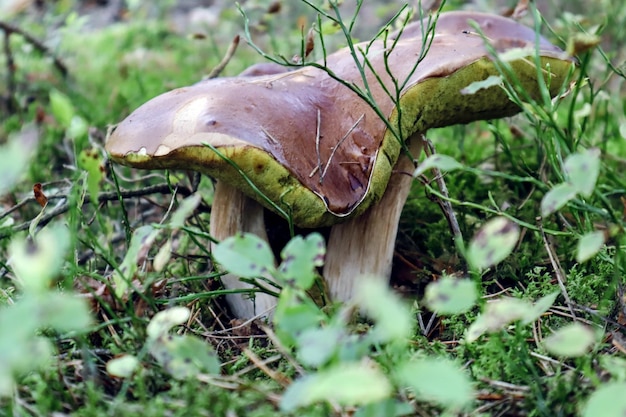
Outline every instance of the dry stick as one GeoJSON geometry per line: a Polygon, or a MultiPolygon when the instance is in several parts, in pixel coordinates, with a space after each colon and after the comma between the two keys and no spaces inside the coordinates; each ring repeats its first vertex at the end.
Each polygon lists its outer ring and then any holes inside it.
{"type": "Polygon", "coordinates": [[[290,385],[292,381],[286,376],[280,372],[273,370],[267,366],[267,363],[257,356],[252,350],[248,348],[244,348],[243,351],[253,364],[254,364],[263,372],[272,379],[278,383],[284,388],[290,385]]]}
{"type": "Polygon", "coordinates": [[[240,39],[239,35],[236,35],[230,45],[225,55],[220,63],[215,67],[211,71],[204,79],[212,79],[218,77],[231,60],[238,46],[240,39]]]}
{"type": "MultiPolygon", "coordinates": [[[[455,214],[452,205],[449,200],[449,194],[442,172],[437,168],[433,168],[435,175],[434,179],[441,193],[446,199],[437,199],[437,202],[440,206],[447,220],[455,242],[462,242],[463,237],[455,214]]],[[[425,149],[428,156],[435,154],[436,152],[434,145],[429,139],[422,135],[422,139],[426,145],[425,149]]]]}
{"type": "Polygon", "coordinates": [[[318,108],[317,112],[316,133],[315,146],[316,144],[317,166],[310,174],[309,177],[312,177],[317,171],[321,172],[321,159],[320,148],[321,132],[320,134],[321,128],[321,112],[318,108]]]}
{"type": "Polygon", "coordinates": [[[544,245],[549,257],[552,266],[555,273],[556,278],[569,310],[574,320],[578,320],[573,308],[573,304],[564,285],[565,279],[559,260],[555,253],[554,249],[548,240],[543,228],[542,222],[539,222],[539,227],[544,245]]]}
{"type": "Polygon", "coordinates": [[[430,318],[424,330],[426,331],[422,334],[426,337],[428,337],[433,329],[433,325],[435,324],[435,320],[438,319],[438,315],[435,313],[433,313],[430,318]]]}
{"type": "MultiPolygon", "coordinates": [[[[255,362],[251,360],[252,364],[247,366],[233,374],[233,376],[239,378],[252,371],[255,371],[259,369],[255,362]]],[[[279,361],[284,358],[279,353],[268,358],[263,359],[262,362],[266,365],[279,361]]]]}
{"type": "Polygon", "coordinates": [[[13,25],[6,22],[0,21],[0,29],[4,30],[7,39],[11,33],[16,33],[20,35],[29,43],[42,53],[51,57],[54,65],[63,77],[66,77],[68,73],[68,70],[65,64],[57,57],[53,54],[47,46],[37,39],[28,33],[21,29],[13,25]]]}
{"type": "Polygon", "coordinates": [[[14,107],[15,101],[16,88],[15,81],[15,72],[16,68],[13,55],[10,44],[10,38],[11,32],[7,31],[5,33],[3,45],[3,50],[6,57],[7,77],[7,110],[11,111],[14,107]]]}
{"type": "Polygon", "coordinates": [[[282,354],[285,359],[291,364],[298,373],[302,376],[306,375],[306,371],[304,369],[292,356],[289,352],[282,344],[270,326],[264,325],[259,326],[266,334],[278,352],[282,354]]]}
{"type": "Polygon", "coordinates": [[[346,133],[335,146],[334,146],[324,169],[321,173],[319,182],[321,185],[333,158],[336,152],[341,145],[350,134],[358,125],[364,118],[365,114],[362,114],[359,118],[349,129],[346,133]]]}
{"type": "Polygon", "coordinates": [[[566,363],[538,353],[534,352],[529,352],[530,356],[534,357],[540,360],[556,365],[563,367],[571,371],[574,371],[578,373],[582,376],[583,376],[582,372],[576,368],[571,366],[566,363]]]}
{"type": "Polygon", "coordinates": [[[247,381],[243,382],[239,378],[227,376],[221,376],[210,374],[199,374],[195,376],[198,381],[218,387],[234,391],[240,391],[248,390],[256,392],[265,396],[266,399],[276,406],[278,406],[281,400],[279,395],[269,392],[265,392],[257,385],[251,384],[247,381]]]}
{"type": "MultiPolygon", "coordinates": [[[[170,184],[160,184],[135,190],[122,191],[120,194],[123,198],[128,198],[144,196],[154,194],[164,194],[171,193],[172,190],[170,184]]],[[[39,224],[42,226],[46,224],[53,218],[65,213],[69,210],[69,203],[63,203],[56,207],[39,219],[39,224]]],[[[6,238],[15,232],[28,229],[32,221],[28,221],[9,229],[9,231],[0,231],[0,239],[6,238]]],[[[118,192],[103,192],[98,195],[97,202],[101,203],[118,200],[118,192]]],[[[178,192],[185,197],[192,193],[185,187],[177,187],[178,192]]],[[[93,202],[91,197],[87,195],[84,200],[82,206],[93,202]]],[[[57,198],[58,196],[53,196],[57,198]]]]}

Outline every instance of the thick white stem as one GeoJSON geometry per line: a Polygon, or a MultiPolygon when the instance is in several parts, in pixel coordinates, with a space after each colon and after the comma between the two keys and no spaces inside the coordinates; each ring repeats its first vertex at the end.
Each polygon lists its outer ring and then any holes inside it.
{"type": "MultiPolygon", "coordinates": [[[[362,215],[332,227],[327,245],[327,253],[323,272],[332,301],[347,301],[353,298],[360,279],[365,276],[388,282],[390,277],[395,243],[401,212],[410,191],[412,180],[413,162],[403,154],[397,163],[382,200],[371,207],[362,215]]],[[[414,137],[409,143],[409,148],[413,156],[417,157],[421,151],[423,143],[420,137],[414,137]]]]}
{"type": "MultiPolygon", "coordinates": [[[[252,233],[267,241],[268,239],[265,227],[263,207],[234,188],[227,185],[218,180],[215,187],[214,202],[211,209],[210,230],[211,235],[219,241],[236,234],[245,232],[252,233]]],[[[268,294],[257,292],[253,299],[245,294],[228,294],[226,299],[235,317],[245,319],[249,319],[259,315],[270,316],[277,302],[276,298],[268,294]]],[[[243,289],[252,288],[252,285],[241,281],[237,275],[227,274],[221,277],[225,289],[243,289]]]]}

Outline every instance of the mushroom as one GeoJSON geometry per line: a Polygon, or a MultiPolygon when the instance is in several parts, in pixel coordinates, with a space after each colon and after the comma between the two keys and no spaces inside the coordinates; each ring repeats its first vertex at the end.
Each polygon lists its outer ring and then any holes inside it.
{"type": "MultiPolygon", "coordinates": [[[[560,50],[524,26],[504,17],[470,12],[452,12],[440,14],[430,48],[418,65],[423,43],[421,22],[408,25],[402,34],[392,34],[388,40],[356,45],[357,58],[344,48],[323,60],[327,70],[308,66],[284,72],[274,66],[250,70],[238,77],[208,80],[158,96],[140,107],[117,126],[105,145],[112,159],[122,164],[146,169],[167,168],[196,170],[217,179],[211,217],[211,234],[218,240],[242,231],[252,232],[268,240],[263,218],[265,208],[290,218],[294,225],[304,228],[330,227],[324,275],[332,300],[349,301],[362,274],[389,279],[399,216],[410,189],[413,160],[421,150],[421,135],[431,128],[513,115],[520,110],[499,87],[486,88],[472,95],[462,95],[461,90],[473,82],[498,74],[484,41],[489,40],[497,51],[521,47],[538,47],[543,72],[550,75],[549,94],[558,94],[574,64],[560,50]],[[350,85],[368,93],[376,108],[357,95],[350,85]],[[475,32],[470,20],[480,27],[482,35],[475,32]],[[364,73],[357,71],[356,58],[364,73]]],[[[265,313],[276,303],[272,297],[260,293],[253,302],[234,295],[228,299],[234,314],[242,319],[265,313]]],[[[509,63],[522,86],[532,96],[539,96],[535,60],[518,59],[509,63]]],[[[222,280],[227,288],[241,287],[237,277],[228,276],[222,280]]]]}

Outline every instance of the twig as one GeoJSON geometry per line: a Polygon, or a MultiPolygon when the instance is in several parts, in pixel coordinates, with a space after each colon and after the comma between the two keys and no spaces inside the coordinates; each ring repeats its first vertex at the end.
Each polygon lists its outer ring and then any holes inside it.
{"type": "MultiPolygon", "coordinates": [[[[251,360],[252,364],[247,366],[233,374],[234,377],[241,377],[246,374],[252,371],[260,369],[259,368],[254,360],[251,360]]],[[[262,360],[262,364],[266,365],[282,360],[282,355],[277,354],[262,360]]],[[[245,353],[247,348],[245,348],[244,351],[245,353]]],[[[239,337],[242,338],[244,337],[239,337]]]]}
{"type": "Polygon", "coordinates": [[[201,382],[222,388],[234,391],[240,391],[249,390],[254,391],[263,395],[272,403],[277,406],[282,398],[278,395],[270,392],[266,392],[261,389],[259,385],[251,384],[248,382],[242,382],[239,378],[227,376],[222,376],[206,374],[196,374],[196,379],[201,382]]]}
{"type": "MultiPolygon", "coordinates": [[[[434,179],[442,195],[447,198],[443,199],[437,199],[437,202],[440,206],[447,220],[455,242],[462,242],[463,237],[453,208],[449,198],[449,193],[442,173],[437,167],[432,168],[435,175],[434,179]]],[[[426,147],[425,150],[428,156],[435,154],[436,152],[435,148],[432,142],[421,133],[421,140],[425,143],[426,147]]]]}
{"type": "Polygon", "coordinates": [[[534,352],[530,351],[532,352],[529,352],[530,356],[534,357],[540,360],[556,365],[560,366],[572,371],[576,371],[578,373],[582,376],[584,376],[583,372],[571,366],[566,363],[538,353],[534,352]]]}
{"type": "Polygon", "coordinates": [[[316,172],[321,171],[321,156],[320,152],[321,126],[321,112],[318,108],[317,112],[316,135],[315,141],[316,149],[317,161],[317,165],[315,169],[310,173],[309,177],[312,177],[316,172]]]}
{"type": "Polygon", "coordinates": [[[424,336],[428,337],[430,334],[432,330],[433,326],[438,318],[437,314],[435,313],[433,313],[430,318],[426,326],[424,336]]]}
{"type": "Polygon", "coordinates": [[[236,35],[230,45],[225,55],[219,64],[211,70],[211,72],[204,79],[212,79],[218,77],[228,64],[232,58],[238,46],[240,40],[240,36],[236,35]]]}
{"type": "Polygon", "coordinates": [[[10,38],[11,32],[7,31],[5,33],[3,44],[3,50],[6,57],[7,77],[7,96],[6,101],[7,111],[10,112],[15,109],[15,96],[16,92],[15,79],[15,72],[16,68],[13,55],[10,44],[10,38]]]}
{"type": "Polygon", "coordinates": [[[260,327],[266,334],[272,343],[273,345],[294,368],[300,375],[305,376],[306,372],[302,366],[295,360],[289,352],[282,344],[276,335],[270,327],[265,325],[261,325],[260,327]]]}
{"type": "Polygon", "coordinates": [[[539,225],[540,231],[545,248],[547,252],[562,294],[565,300],[567,306],[574,320],[578,320],[573,308],[573,304],[569,296],[566,288],[564,284],[566,279],[559,261],[551,244],[548,240],[547,236],[544,232],[543,227],[540,220],[539,225]]]}
{"type": "MultiPolygon", "coordinates": [[[[291,380],[280,372],[272,370],[268,367],[266,362],[258,357],[252,350],[245,347],[243,351],[253,364],[255,364],[258,368],[272,379],[281,385],[281,386],[286,387],[291,384],[291,380]]],[[[271,357],[269,361],[274,361],[271,357]]]]}
{"type": "Polygon", "coordinates": [[[346,133],[335,146],[334,146],[326,164],[323,171],[321,172],[320,177],[319,183],[322,184],[324,178],[335,154],[338,149],[345,140],[364,118],[365,114],[362,114],[359,118],[350,128],[346,133]]]}
{"type": "MultiPolygon", "coordinates": [[[[170,184],[160,184],[135,190],[126,190],[121,192],[120,195],[125,198],[137,197],[160,193],[161,194],[167,194],[172,192],[170,184]]],[[[65,202],[57,206],[38,220],[41,227],[54,218],[68,211],[70,206],[69,203],[65,202]]],[[[0,239],[6,238],[15,232],[25,230],[29,228],[32,221],[28,221],[7,230],[0,230],[0,239]]],[[[103,192],[98,195],[97,202],[101,203],[118,200],[118,192],[103,192]]],[[[178,192],[185,197],[192,193],[185,187],[177,187],[178,192]]],[[[93,202],[90,196],[86,196],[81,207],[93,202]]],[[[54,199],[67,198],[67,196],[60,196],[50,196],[49,199],[54,199]]],[[[35,201],[34,196],[26,200],[35,201]]],[[[5,212],[0,217],[5,216],[5,212]]],[[[19,204],[23,205],[24,201],[19,204]]]]}
{"type": "Polygon", "coordinates": [[[7,39],[13,33],[21,35],[25,40],[33,46],[39,51],[43,54],[51,57],[54,65],[62,76],[65,77],[68,75],[68,70],[66,66],[58,57],[54,55],[46,45],[25,31],[9,23],[0,20],[0,28],[4,31],[7,39]]]}

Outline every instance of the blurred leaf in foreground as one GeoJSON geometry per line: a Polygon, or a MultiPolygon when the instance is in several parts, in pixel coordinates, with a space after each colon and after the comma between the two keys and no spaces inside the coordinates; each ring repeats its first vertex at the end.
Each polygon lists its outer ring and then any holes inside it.
{"type": "Polygon", "coordinates": [[[510,255],[518,241],[520,234],[519,226],[515,223],[503,217],[494,217],[485,223],[474,236],[469,245],[467,252],[467,260],[473,267],[479,270],[487,268],[500,262],[510,255]]]}
{"type": "Polygon", "coordinates": [[[18,133],[10,135],[6,144],[0,146],[0,196],[1,196],[12,190],[15,185],[22,175],[28,168],[31,159],[36,148],[39,136],[37,128],[33,125],[27,125],[18,133]]]}

